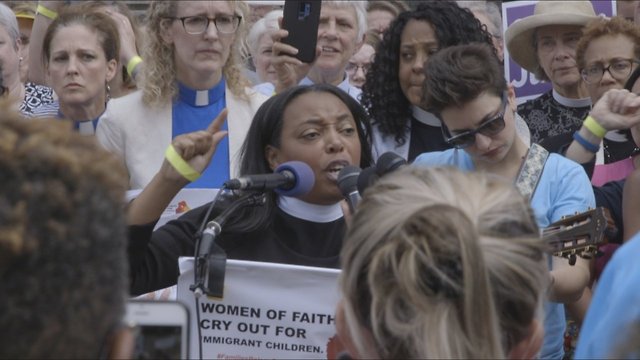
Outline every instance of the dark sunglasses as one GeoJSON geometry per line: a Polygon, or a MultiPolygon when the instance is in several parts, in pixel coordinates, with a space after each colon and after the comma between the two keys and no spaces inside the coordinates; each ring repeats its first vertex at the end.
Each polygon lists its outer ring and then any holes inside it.
{"type": "Polygon", "coordinates": [[[453,135],[442,121],[442,130],[445,141],[450,145],[456,148],[461,149],[471,146],[475,143],[476,134],[479,133],[485,136],[493,136],[502,131],[505,127],[505,123],[504,116],[507,103],[507,98],[506,93],[503,93],[501,107],[502,111],[495,116],[485,121],[475,129],[454,134],[453,135]]]}

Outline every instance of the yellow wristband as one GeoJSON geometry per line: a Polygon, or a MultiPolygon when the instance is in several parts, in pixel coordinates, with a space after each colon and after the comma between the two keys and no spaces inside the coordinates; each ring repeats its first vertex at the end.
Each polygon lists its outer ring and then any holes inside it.
{"type": "Polygon", "coordinates": [[[607,132],[607,130],[598,123],[597,122],[590,114],[583,122],[583,126],[587,128],[592,134],[600,138],[604,138],[604,137],[607,132]]]}
{"type": "Polygon", "coordinates": [[[133,77],[133,72],[138,64],[142,63],[143,61],[143,59],[139,56],[136,55],[130,59],[126,66],[127,73],[131,76],[133,77]]]}
{"type": "Polygon", "coordinates": [[[37,5],[36,12],[38,14],[40,14],[49,19],[54,20],[58,17],[58,13],[45,7],[42,5],[37,5]]]}
{"type": "Polygon", "coordinates": [[[181,175],[188,180],[192,182],[198,179],[202,175],[194,169],[179,155],[171,143],[165,152],[165,156],[167,160],[174,168],[181,175]]]}

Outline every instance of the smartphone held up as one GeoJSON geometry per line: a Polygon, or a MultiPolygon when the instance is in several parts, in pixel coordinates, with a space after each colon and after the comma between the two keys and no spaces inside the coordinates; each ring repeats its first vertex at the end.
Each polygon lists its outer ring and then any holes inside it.
{"type": "Polygon", "coordinates": [[[315,60],[318,28],[322,1],[316,0],[286,0],[284,5],[282,27],[288,31],[288,37],[281,39],[283,43],[290,45],[298,49],[298,53],[294,56],[304,63],[310,63],[315,60]]]}

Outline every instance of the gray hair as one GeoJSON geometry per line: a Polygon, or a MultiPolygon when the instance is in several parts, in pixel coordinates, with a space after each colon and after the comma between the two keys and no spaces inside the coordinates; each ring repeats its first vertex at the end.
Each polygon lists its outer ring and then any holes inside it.
{"type": "Polygon", "coordinates": [[[358,42],[362,42],[365,33],[367,29],[367,20],[366,2],[362,1],[356,1],[334,0],[322,0],[323,6],[327,5],[332,6],[345,8],[351,6],[355,10],[358,29],[357,40],[358,42]]]}
{"type": "Polygon", "coordinates": [[[279,29],[278,18],[283,16],[283,10],[273,10],[265,15],[264,17],[254,23],[250,30],[246,40],[249,51],[254,60],[257,55],[260,40],[263,35],[271,33],[271,32],[279,29]]]}
{"type": "Polygon", "coordinates": [[[10,36],[14,46],[17,50],[17,45],[20,34],[16,17],[13,11],[9,7],[2,3],[0,3],[0,26],[4,27],[10,36]]]}

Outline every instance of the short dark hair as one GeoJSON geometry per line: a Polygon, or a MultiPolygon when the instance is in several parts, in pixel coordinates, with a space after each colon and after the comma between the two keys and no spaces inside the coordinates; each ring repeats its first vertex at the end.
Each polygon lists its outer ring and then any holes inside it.
{"type": "Polygon", "coordinates": [[[128,285],[126,251],[126,227],[123,208],[124,194],[127,186],[126,173],[119,160],[99,146],[95,139],[73,132],[70,123],[52,119],[25,119],[10,110],[10,104],[0,105],[0,210],[0,309],[0,358],[98,358],[106,339],[123,318],[128,285]]]}
{"type": "MultiPolygon", "coordinates": [[[[286,109],[293,100],[304,94],[312,92],[322,92],[331,94],[337,97],[347,106],[354,118],[361,147],[361,160],[359,165],[363,168],[369,166],[373,163],[371,152],[370,127],[367,120],[367,114],[357,101],[345,92],[335,86],[326,84],[315,84],[307,86],[296,86],[272,97],[262,104],[255,115],[240,152],[241,162],[239,171],[241,175],[271,173],[272,171],[266,158],[266,149],[268,145],[278,148],[280,144],[283,122],[283,116],[286,109]]],[[[263,226],[272,218],[272,212],[276,202],[275,193],[268,193],[267,204],[263,207],[246,209],[251,215],[236,217],[242,221],[238,224],[229,224],[228,228],[240,231],[254,230],[263,226]]]]}
{"type": "Polygon", "coordinates": [[[473,100],[486,91],[501,97],[507,86],[500,62],[491,46],[483,43],[476,43],[449,47],[435,54],[427,64],[426,72],[427,74],[425,83],[423,87],[423,107],[433,112],[438,113],[449,106],[461,106],[473,100]]]}
{"type": "Polygon", "coordinates": [[[401,90],[398,76],[400,59],[400,47],[402,32],[409,21],[414,20],[428,22],[433,28],[437,37],[440,49],[455,45],[476,42],[486,43],[493,46],[492,38],[486,29],[470,10],[461,8],[454,2],[445,1],[427,1],[419,4],[415,10],[401,13],[390,25],[389,29],[384,33],[382,41],[377,48],[370,70],[367,74],[361,100],[362,104],[369,113],[372,122],[384,136],[393,136],[398,144],[404,144],[408,120],[412,114],[411,105],[401,90]]]}

